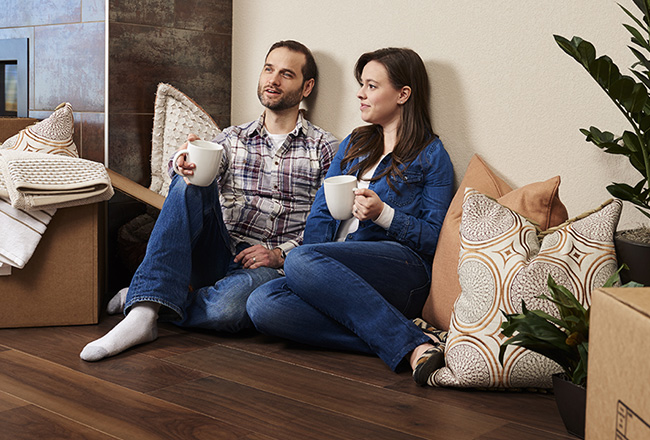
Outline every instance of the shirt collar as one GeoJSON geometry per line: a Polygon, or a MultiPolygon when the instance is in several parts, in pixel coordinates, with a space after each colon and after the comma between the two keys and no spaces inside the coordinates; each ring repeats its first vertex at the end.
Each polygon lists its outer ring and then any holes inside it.
{"type": "MultiPolygon", "coordinates": [[[[266,113],[265,112],[261,114],[256,123],[251,124],[246,134],[249,137],[255,136],[257,135],[262,136],[266,131],[264,125],[266,113]]],[[[298,117],[295,128],[288,134],[296,137],[302,133],[304,133],[306,122],[304,115],[304,110],[301,109],[299,112],[298,117]]]]}

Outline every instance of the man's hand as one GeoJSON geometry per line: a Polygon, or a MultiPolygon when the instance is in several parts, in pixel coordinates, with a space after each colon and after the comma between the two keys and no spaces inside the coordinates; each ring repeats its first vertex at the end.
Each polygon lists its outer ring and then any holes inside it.
{"type": "MultiPolygon", "coordinates": [[[[187,176],[193,175],[195,167],[195,164],[186,161],[186,154],[181,154],[178,158],[176,163],[178,168],[182,172],[184,180],[187,185],[191,184],[187,178],[187,176]]],[[[188,142],[201,139],[199,137],[193,134],[189,134],[187,140],[178,150],[186,149],[188,146],[188,142]]]]}
{"type": "Polygon", "coordinates": [[[284,260],[281,256],[281,250],[277,248],[270,250],[260,245],[255,245],[245,249],[236,256],[234,260],[237,263],[241,263],[245,269],[253,269],[263,267],[279,268],[283,266],[284,260]]]}
{"type": "Polygon", "coordinates": [[[370,219],[374,221],[378,218],[382,211],[384,206],[384,203],[374,191],[364,188],[355,190],[355,198],[353,208],[353,216],[362,221],[370,219]]]}

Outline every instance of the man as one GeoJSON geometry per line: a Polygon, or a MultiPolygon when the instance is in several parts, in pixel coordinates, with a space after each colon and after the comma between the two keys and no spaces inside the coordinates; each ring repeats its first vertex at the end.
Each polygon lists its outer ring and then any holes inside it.
{"type": "MultiPolygon", "coordinates": [[[[219,178],[208,187],[196,187],[177,174],[173,179],[167,198],[150,238],[145,257],[135,274],[128,289],[124,289],[111,300],[108,311],[126,311],[126,317],[105,336],[88,344],[79,355],[85,361],[96,361],[119,353],[135,345],[157,339],[157,321],[159,316],[181,326],[233,332],[252,326],[245,309],[248,296],[257,287],[279,275],[286,253],[301,243],[305,222],[316,193],[327,171],[339,143],[332,135],[307,121],[299,110],[300,102],[311,94],[317,78],[316,64],[309,49],[296,41],[281,41],[270,47],[258,84],[258,98],[266,110],[257,121],[225,129],[215,140],[225,148],[219,178]]],[[[185,176],[193,174],[194,165],[179,158],[177,164],[185,176]]],[[[197,139],[191,134],[187,140],[197,139]]]]}

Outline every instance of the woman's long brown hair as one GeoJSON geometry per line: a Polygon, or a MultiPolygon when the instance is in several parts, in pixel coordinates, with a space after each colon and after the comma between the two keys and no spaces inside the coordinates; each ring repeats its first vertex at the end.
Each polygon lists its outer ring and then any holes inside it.
{"type": "MultiPolygon", "coordinates": [[[[437,135],[433,131],[430,120],[429,108],[430,90],[427,72],[422,60],[415,51],[405,48],[384,48],[361,55],[355,66],[355,78],[361,83],[361,75],[365,65],[371,61],[377,61],[387,69],[389,79],[394,88],[398,90],[407,85],[411,88],[411,96],[401,107],[401,116],[397,134],[397,141],[392,153],[392,163],[382,173],[370,180],[378,180],[383,177],[387,179],[389,186],[394,189],[389,177],[404,177],[399,165],[406,164],[404,170],[437,135]]],[[[359,127],[352,131],[349,149],[341,163],[341,169],[356,158],[366,156],[368,157],[352,167],[349,173],[361,176],[369,169],[378,162],[383,153],[384,143],[383,130],[381,126],[374,124],[359,127]]]]}

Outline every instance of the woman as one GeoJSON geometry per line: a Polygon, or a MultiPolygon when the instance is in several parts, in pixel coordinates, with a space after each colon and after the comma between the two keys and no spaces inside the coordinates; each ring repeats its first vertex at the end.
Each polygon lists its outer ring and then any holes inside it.
{"type": "Polygon", "coordinates": [[[411,365],[416,382],[423,385],[431,372],[442,366],[444,360],[440,340],[416,326],[412,320],[419,315],[429,292],[432,260],[441,226],[453,193],[453,168],[440,140],[433,132],[429,116],[429,85],[425,67],[420,57],[410,49],[386,48],[360,56],[355,68],[355,75],[361,86],[358,93],[362,120],[370,124],[356,129],[342,142],[326,177],[344,174],[356,175],[358,180],[352,219],[341,222],[333,219],[328,210],[322,187],[318,192],[306,225],[303,246],[293,249],[287,256],[284,266],[286,277],[271,281],[254,291],[247,303],[247,310],[258,331],[324,347],[375,353],[394,371],[405,360],[411,365]]]}

